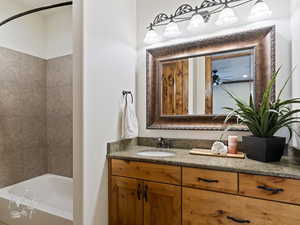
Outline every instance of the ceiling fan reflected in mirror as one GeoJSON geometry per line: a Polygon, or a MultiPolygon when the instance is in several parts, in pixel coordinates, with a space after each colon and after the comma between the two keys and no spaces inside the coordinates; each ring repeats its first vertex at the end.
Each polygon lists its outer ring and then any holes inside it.
{"type": "Polygon", "coordinates": [[[218,74],[217,75],[218,71],[219,70],[214,70],[212,71],[213,85],[215,86],[219,86],[221,84],[221,80],[218,74]]]}
{"type": "Polygon", "coordinates": [[[213,70],[212,73],[213,82],[213,86],[221,86],[219,85],[226,84],[227,82],[231,82],[234,80],[223,78],[220,77],[222,76],[218,75],[218,70],[213,70]]]}
{"type": "Polygon", "coordinates": [[[244,82],[250,82],[254,80],[249,80],[249,76],[245,74],[240,77],[242,78],[235,78],[234,76],[226,74],[227,75],[220,75],[218,72],[220,71],[216,69],[212,71],[212,80],[213,86],[219,86],[223,84],[239,83],[244,82]]]}

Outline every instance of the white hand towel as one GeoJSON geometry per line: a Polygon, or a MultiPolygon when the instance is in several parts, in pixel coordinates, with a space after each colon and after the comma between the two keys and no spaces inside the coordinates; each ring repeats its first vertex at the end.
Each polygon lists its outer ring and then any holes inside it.
{"type": "Polygon", "coordinates": [[[133,101],[130,97],[129,93],[128,95],[123,96],[122,113],[122,127],[121,138],[124,139],[130,139],[138,137],[138,123],[136,115],[134,106],[133,101]]]}

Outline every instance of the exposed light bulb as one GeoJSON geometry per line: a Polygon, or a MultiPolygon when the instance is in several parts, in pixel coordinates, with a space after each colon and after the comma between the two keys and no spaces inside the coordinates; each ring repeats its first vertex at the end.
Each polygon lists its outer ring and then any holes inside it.
{"type": "Polygon", "coordinates": [[[168,38],[173,38],[177,37],[181,35],[181,33],[177,24],[173,21],[171,21],[167,26],[164,33],[164,36],[168,38]]]}
{"type": "Polygon", "coordinates": [[[249,20],[258,20],[265,19],[271,16],[272,14],[272,12],[267,4],[262,0],[258,0],[252,8],[250,13],[249,20]]]}
{"type": "Polygon", "coordinates": [[[146,35],[144,41],[144,43],[149,44],[154,44],[161,41],[161,37],[152,29],[150,30],[146,33],[146,35]]]}
{"type": "Polygon", "coordinates": [[[225,6],[225,7],[220,13],[218,20],[216,21],[216,25],[221,26],[227,26],[236,23],[238,20],[237,16],[235,14],[234,10],[231,8],[227,6],[225,6]]]}
{"type": "Polygon", "coordinates": [[[194,14],[191,19],[189,24],[187,28],[188,31],[196,31],[205,26],[205,22],[203,16],[199,14],[194,14]]]}

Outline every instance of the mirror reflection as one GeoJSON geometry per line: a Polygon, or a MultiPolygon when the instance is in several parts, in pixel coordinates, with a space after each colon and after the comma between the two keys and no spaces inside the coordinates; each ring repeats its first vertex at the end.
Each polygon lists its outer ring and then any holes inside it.
{"type": "Polygon", "coordinates": [[[255,70],[255,58],[253,49],[242,50],[194,57],[162,62],[161,67],[161,107],[163,115],[223,115],[226,113],[222,107],[234,107],[234,103],[225,90],[229,90],[244,101],[248,101],[249,95],[254,92],[255,70]]]}

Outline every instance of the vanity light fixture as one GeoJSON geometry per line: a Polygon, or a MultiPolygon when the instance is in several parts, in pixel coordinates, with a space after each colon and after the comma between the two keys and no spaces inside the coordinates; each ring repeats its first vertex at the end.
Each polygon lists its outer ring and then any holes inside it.
{"type": "Polygon", "coordinates": [[[189,24],[187,28],[187,30],[192,32],[195,31],[199,30],[199,29],[204,27],[205,25],[205,21],[202,15],[198,13],[195,13],[192,17],[189,24]]]}
{"type": "Polygon", "coordinates": [[[176,22],[172,19],[171,19],[169,24],[167,25],[164,33],[163,36],[167,38],[175,38],[181,35],[181,31],[180,31],[178,26],[176,22]]]}
{"type": "Polygon", "coordinates": [[[155,27],[162,26],[166,26],[163,36],[167,38],[176,38],[182,34],[178,26],[178,23],[186,21],[189,21],[189,24],[187,28],[188,31],[198,31],[203,28],[205,24],[209,22],[210,18],[215,15],[219,15],[216,24],[220,26],[227,26],[238,22],[238,18],[235,13],[235,8],[248,4],[255,2],[251,9],[249,19],[254,20],[260,19],[264,19],[271,16],[272,12],[264,0],[204,0],[200,6],[193,7],[188,4],[184,4],[179,7],[173,14],[169,15],[162,13],[158,14],[155,18],[153,22],[147,27],[148,31],[145,38],[144,42],[147,44],[153,44],[162,41],[162,39],[154,30],[155,27]]]}
{"type": "Polygon", "coordinates": [[[151,44],[149,45],[154,44],[160,42],[162,38],[158,35],[156,31],[153,28],[149,30],[146,35],[144,41],[147,44],[151,44]]]}
{"type": "Polygon", "coordinates": [[[249,18],[251,20],[258,20],[267,18],[271,16],[272,14],[272,12],[269,7],[265,2],[264,0],[257,0],[257,1],[251,10],[249,18]]]}
{"type": "Polygon", "coordinates": [[[221,11],[218,20],[216,21],[216,25],[221,26],[228,26],[233,24],[237,22],[238,20],[237,16],[235,14],[234,10],[227,5],[225,5],[224,9],[221,11]]]}

